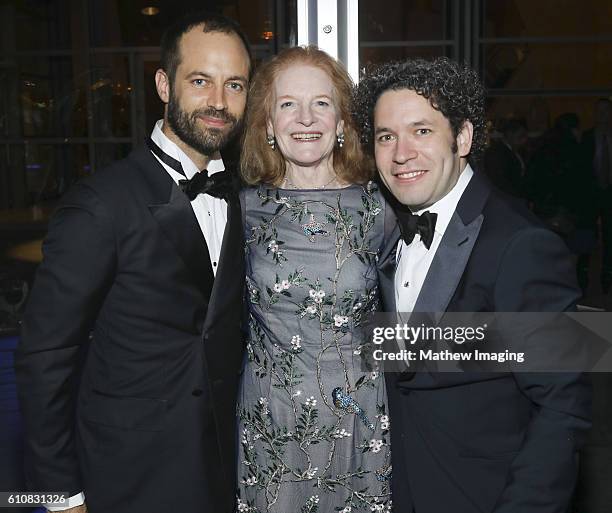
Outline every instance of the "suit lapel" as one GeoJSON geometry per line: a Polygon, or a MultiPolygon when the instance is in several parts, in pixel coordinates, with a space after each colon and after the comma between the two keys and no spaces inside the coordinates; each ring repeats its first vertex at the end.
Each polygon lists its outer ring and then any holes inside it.
{"type": "Polygon", "coordinates": [[[229,198],[227,222],[223,238],[219,261],[219,265],[213,286],[204,331],[214,323],[220,312],[230,308],[237,308],[241,306],[234,304],[237,297],[243,298],[244,289],[244,240],[242,224],[242,214],[237,192],[229,198]]]}
{"type": "Polygon", "coordinates": [[[132,155],[145,175],[150,191],[150,200],[148,208],[165,236],[172,244],[174,248],[192,274],[195,282],[207,298],[214,278],[207,245],[190,202],[187,197],[176,185],[172,179],[158,161],[154,158],[149,150],[143,148],[132,155]]]}
{"type": "Polygon", "coordinates": [[[188,198],[178,187],[173,187],[168,203],[157,205],[149,205],[150,210],[165,235],[172,243],[175,249],[191,272],[200,288],[208,295],[210,285],[214,279],[207,245],[188,198]]]}
{"type": "Polygon", "coordinates": [[[479,172],[475,172],[462,195],[449,223],[430,267],[416,303],[414,310],[420,312],[440,313],[445,312],[462,276],[479,234],[484,218],[483,209],[491,190],[489,185],[479,172]]]}
{"type": "Polygon", "coordinates": [[[452,217],[434,257],[417,300],[414,310],[418,312],[425,312],[440,313],[445,311],[465,269],[467,263],[479,233],[483,218],[482,214],[476,218],[468,225],[464,225],[459,215],[455,212],[452,217]]]}

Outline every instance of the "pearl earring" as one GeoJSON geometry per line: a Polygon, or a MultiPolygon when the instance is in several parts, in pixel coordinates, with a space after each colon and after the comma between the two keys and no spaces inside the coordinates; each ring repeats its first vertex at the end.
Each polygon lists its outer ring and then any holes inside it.
{"type": "Polygon", "coordinates": [[[273,151],[275,150],[275,146],[276,142],[275,137],[272,135],[268,135],[267,138],[267,143],[273,151]]]}
{"type": "Polygon", "coordinates": [[[337,135],[337,141],[340,148],[342,148],[344,144],[345,140],[345,138],[344,133],[341,133],[337,135]]]}

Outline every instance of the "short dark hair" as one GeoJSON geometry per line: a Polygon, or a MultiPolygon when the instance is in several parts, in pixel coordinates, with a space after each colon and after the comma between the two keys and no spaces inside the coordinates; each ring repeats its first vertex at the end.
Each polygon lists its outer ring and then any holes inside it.
{"type": "Polygon", "coordinates": [[[195,27],[202,25],[204,33],[215,32],[219,32],[227,34],[234,34],[238,36],[242,42],[249,57],[249,68],[251,68],[251,63],[252,57],[250,45],[246,36],[236,21],[230,18],[217,14],[206,11],[196,11],[187,13],[176,21],[165,30],[162,36],[161,43],[161,67],[168,76],[171,84],[174,82],[174,78],[181,59],[179,45],[181,37],[195,27]]]}
{"type": "Polygon", "coordinates": [[[475,71],[467,66],[459,64],[445,57],[441,57],[433,60],[418,59],[385,63],[369,70],[358,85],[355,96],[355,116],[362,141],[373,153],[374,109],[380,95],[389,90],[409,89],[429,100],[432,107],[440,112],[449,120],[454,135],[456,138],[465,121],[470,121],[474,128],[472,144],[469,160],[477,160],[482,154],[486,146],[485,91],[483,84],[475,71]]]}

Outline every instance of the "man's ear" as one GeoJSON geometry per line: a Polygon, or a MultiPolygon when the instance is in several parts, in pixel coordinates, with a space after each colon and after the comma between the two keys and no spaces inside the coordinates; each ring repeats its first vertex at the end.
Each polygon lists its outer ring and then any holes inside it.
{"type": "Polygon", "coordinates": [[[163,69],[157,69],[155,76],[155,82],[158,95],[163,103],[168,104],[170,97],[170,83],[169,78],[166,73],[163,69]]]}
{"type": "Polygon", "coordinates": [[[468,120],[466,120],[463,125],[457,136],[456,140],[458,151],[459,157],[464,158],[469,154],[471,149],[473,136],[473,127],[472,123],[468,120]]]}

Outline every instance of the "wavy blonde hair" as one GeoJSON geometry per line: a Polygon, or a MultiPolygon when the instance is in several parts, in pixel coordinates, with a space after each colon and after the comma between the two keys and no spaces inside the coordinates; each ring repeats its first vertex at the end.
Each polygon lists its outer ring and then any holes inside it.
{"type": "Polygon", "coordinates": [[[302,64],[313,66],[320,69],[328,75],[333,85],[334,98],[340,117],[344,122],[344,144],[342,149],[335,145],[333,151],[333,164],[335,173],[340,180],[350,183],[364,183],[372,178],[374,167],[372,161],[363,153],[352,115],[352,102],[353,84],[346,70],[335,60],[326,53],[314,46],[285,48],[278,54],[258,67],[251,83],[245,121],[245,129],[243,134],[240,167],[243,180],[250,185],[263,184],[279,186],[285,177],[286,169],[286,161],[280,151],[271,149],[267,143],[267,122],[271,115],[274,95],[274,83],[280,72],[293,65],[302,64]]]}

